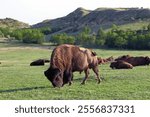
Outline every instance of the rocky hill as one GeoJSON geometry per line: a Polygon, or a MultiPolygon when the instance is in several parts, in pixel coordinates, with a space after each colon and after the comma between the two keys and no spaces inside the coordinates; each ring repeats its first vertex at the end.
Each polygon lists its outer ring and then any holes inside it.
{"type": "Polygon", "coordinates": [[[115,8],[117,9],[111,8],[99,8],[95,10],[91,11],[92,10],[87,10],[83,8],[79,8],[77,9],[66,16],[59,18],[51,20],[46,20],[40,23],[36,24],[31,27],[36,28],[37,28],[50,26],[54,34],[55,33],[65,32],[68,33],[77,33],[82,30],[83,27],[88,26],[92,29],[93,32],[95,32],[101,27],[103,27],[105,29],[111,28],[112,24],[121,25],[132,23],[140,22],[142,21],[146,21],[150,22],[150,9],[136,8],[115,8]]]}
{"type": "Polygon", "coordinates": [[[17,20],[15,20],[10,18],[6,18],[4,19],[0,19],[0,27],[16,28],[19,29],[22,28],[28,28],[31,26],[28,24],[24,23],[17,20]]]}

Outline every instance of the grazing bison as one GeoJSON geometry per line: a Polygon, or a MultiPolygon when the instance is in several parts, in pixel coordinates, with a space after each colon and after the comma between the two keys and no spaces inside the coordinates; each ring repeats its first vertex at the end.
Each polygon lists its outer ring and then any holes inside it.
{"type": "Polygon", "coordinates": [[[114,69],[132,69],[133,67],[131,64],[121,60],[117,60],[119,61],[112,62],[110,65],[111,68],[114,69]]]}
{"type": "Polygon", "coordinates": [[[142,56],[138,57],[134,57],[127,55],[123,55],[125,56],[120,57],[114,60],[116,61],[121,60],[129,63],[133,66],[147,65],[149,65],[150,63],[150,58],[148,56],[144,57],[142,56]]]}
{"type": "Polygon", "coordinates": [[[81,72],[84,71],[85,73],[85,77],[82,82],[81,84],[84,84],[89,75],[89,69],[93,69],[97,77],[98,83],[100,83],[100,80],[98,70],[98,62],[97,58],[96,53],[95,53],[88,49],[78,47],[73,45],[63,44],[64,45],[57,46],[53,51],[51,56],[50,67],[44,73],[47,78],[52,84],[55,87],[62,87],[64,84],[69,83],[70,86],[73,78],[73,72],[77,71],[81,72]]]}

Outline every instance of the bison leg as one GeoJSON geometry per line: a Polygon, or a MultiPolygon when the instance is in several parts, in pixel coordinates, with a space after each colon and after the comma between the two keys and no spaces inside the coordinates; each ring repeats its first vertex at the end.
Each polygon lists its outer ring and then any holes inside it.
{"type": "Polygon", "coordinates": [[[69,74],[68,80],[69,86],[72,84],[73,77],[73,73],[71,71],[69,74]]]}
{"type": "Polygon", "coordinates": [[[64,84],[69,83],[70,86],[72,83],[71,81],[73,80],[73,75],[72,71],[65,71],[64,73],[63,80],[64,84]]]}
{"type": "Polygon", "coordinates": [[[97,77],[97,79],[98,85],[101,81],[101,80],[99,76],[99,72],[98,67],[94,67],[96,68],[92,68],[97,77]]]}
{"type": "Polygon", "coordinates": [[[85,72],[85,77],[82,82],[81,84],[85,84],[85,82],[87,79],[89,75],[89,69],[87,69],[83,72],[85,72]]]}

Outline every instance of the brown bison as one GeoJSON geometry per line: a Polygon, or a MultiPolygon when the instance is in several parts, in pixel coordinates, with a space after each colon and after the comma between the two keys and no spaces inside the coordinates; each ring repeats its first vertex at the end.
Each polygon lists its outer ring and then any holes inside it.
{"type": "Polygon", "coordinates": [[[149,65],[150,63],[150,58],[148,56],[144,57],[142,56],[138,57],[134,57],[127,55],[123,55],[125,56],[120,57],[114,60],[116,61],[121,60],[129,63],[133,66],[147,65],[149,65]]]}
{"type": "Polygon", "coordinates": [[[55,87],[62,87],[64,84],[69,83],[70,86],[73,78],[73,72],[77,71],[81,72],[84,71],[85,73],[85,77],[82,82],[81,84],[84,84],[89,75],[89,69],[93,69],[93,70],[97,76],[98,83],[100,83],[100,80],[98,70],[98,62],[97,58],[96,53],[95,53],[88,49],[78,47],[73,45],[63,44],[64,45],[57,46],[53,51],[51,56],[50,67],[44,73],[47,78],[52,84],[55,87]]]}
{"type": "Polygon", "coordinates": [[[121,60],[125,60],[133,56],[128,55],[124,55],[122,56],[121,56],[115,59],[115,61],[121,60]]]}
{"type": "Polygon", "coordinates": [[[132,69],[133,67],[131,64],[121,60],[117,60],[119,61],[112,62],[110,65],[111,68],[114,69],[132,69]]]}
{"type": "Polygon", "coordinates": [[[37,60],[36,60],[30,63],[30,66],[42,66],[46,63],[51,61],[50,60],[44,59],[39,59],[37,60]]]}

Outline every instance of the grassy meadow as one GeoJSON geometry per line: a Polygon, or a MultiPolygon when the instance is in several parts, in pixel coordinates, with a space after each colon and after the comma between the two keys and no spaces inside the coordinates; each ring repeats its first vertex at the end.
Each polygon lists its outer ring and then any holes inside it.
{"type": "MultiPolygon", "coordinates": [[[[29,66],[30,62],[39,58],[49,58],[52,50],[48,48],[35,46],[31,45],[27,45],[11,44],[11,48],[9,44],[0,43],[0,60],[1,64],[0,65],[0,99],[3,100],[49,100],[86,100],[84,99],[91,100],[145,100],[150,99],[150,66],[143,66],[135,67],[131,70],[112,70],[109,66],[109,64],[101,65],[99,66],[100,74],[104,79],[101,84],[97,84],[95,78],[93,71],[90,72],[90,76],[85,85],[80,85],[81,80],[84,76],[84,73],[80,74],[78,72],[74,74],[74,80],[71,86],[66,85],[61,88],[53,88],[49,81],[46,78],[43,73],[49,66],[48,62],[45,66],[39,66],[37,67],[33,66],[29,66]]],[[[95,49],[98,55],[105,58],[112,56],[117,57],[121,55],[128,54],[135,56],[150,56],[150,51],[139,51],[117,50],[113,50],[95,49]]]]}

